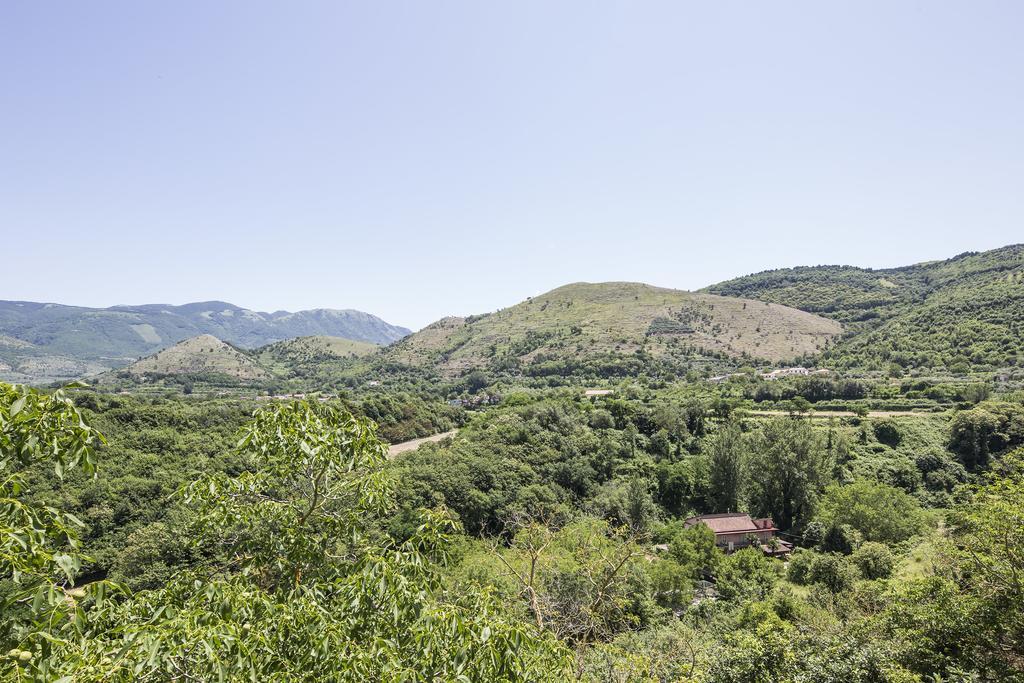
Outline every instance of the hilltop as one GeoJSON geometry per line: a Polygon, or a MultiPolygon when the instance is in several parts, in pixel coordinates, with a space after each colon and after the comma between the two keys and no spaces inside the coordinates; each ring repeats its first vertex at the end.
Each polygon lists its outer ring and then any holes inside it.
{"type": "MultiPolygon", "coordinates": [[[[149,382],[160,379],[178,377],[170,382],[199,381],[214,386],[233,386],[241,384],[260,384],[264,386],[280,386],[280,380],[311,380],[325,385],[332,384],[355,359],[379,352],[381,347],[374,344],[336,337],[324,336],[301,337],[277,342],[252,350],[241,349],[210,335],[200,335],[183,341],[137,361],[117,371],[106,373],[100,377],[101,384],[122,380],[149,382]]],[[[308,387],[309,381],[300,386],[308,387]]]]}
{"type": "Polygon", "coordinates": [[[252,356],[278,378],[299,380],[318,388],[333,386],[341,375],[350,368],[355,360],[378,353],[382,349],[378,345],[330,336],[311,336],[282,341],[252,351],[252,356]]]}
{"type": "Polygon", "coordinates": [[[136,378],[175,375],[218,377],[235,382],[248,382],[271,379],[271,374],[249,355],[211,335],[201,335],[183,341],[131,364],[119,372],[136,378]]]}
{"type": "Polygon", "coordinates": [[[827,360],[836,366],[879,368],[888,363],[904,367],[933,367],[963,370],[1012,366],[1024,360],[1024,245],[1013,245],[985,252],[970,252],[945,260],[881,270],[843,266],[802,267],[767,271],[713,285],[703,291],[783,304],[841,321],[847,330],[845,337],[825,354],[827,360]]]}
{"type": "Polygon", "coordinates": [[[417,368],[430,367],[449,377],[474,369],[549,374],[569,374],[581,364],[613,364],[628,358],[674,362],[700,356],[780,362],[821,352],[827,342],[842,333],[839,322],[774,303],[749,301],[738,298],[660,288],[640,283],[572,283],[489,315],[444,318],[387,349],[382,357],[387,361],[417,368]]]}
{"type": "Polygon", "coordinates": [[[159,305],[121,306],[99,309],[15,301],[0,301],[0,379],[35,383],[69,379],[127,365],[138,358],[168,347],[180,341],[203,334],[209,334],[243,348],[253,348],[296,337],[325,335],[374,344],[388,344],[410,333],[408,329],[390,324],[375,316],[360,311],[322,309],[294,312],[261,313],[218,301],[194,303],[178,306],[159,305]]]}
{"type": "Polygon", "coordinates": [[[262,362],[268,364],[279,363],[289,365],[312,363],[325,360],[351,359],[375,353],[380,350],[380,345],[338,337],[328,336],[309,336],[285,340],[268,345],[255,350],[254,355],[262,362]]]}

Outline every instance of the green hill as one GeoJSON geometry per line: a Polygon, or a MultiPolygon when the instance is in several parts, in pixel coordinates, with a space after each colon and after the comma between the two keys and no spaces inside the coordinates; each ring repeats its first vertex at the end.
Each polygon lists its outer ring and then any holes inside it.
{"type": "Polygon", "coordinates": [[[251,382],[270,379],[272,374],[249,355],[210,335],[201,335],[183,341],[129,365],[118,373],[136,378],[172,375],[186,375],[198,377],[227,378],[236,382],[251,382]]]}
{"type": "Polygon", "coordinates": [[[263,363],[269,365],[279,364],[287,366],[310,363],[326,360],[349,359],[375,353],[381,349],[377,344],[330,336],[310,336],[284,340],[257,349],[252,353],[263,363]]]}
{"type": "Polygon", "coordinates": [[[252,355],[263,366],[282,379],[294,379],[311,381],[314,386],[332,386],[345,371],[350,368],[355,360],[379,352],[381,347],[375,344],[328,336],[312,336],[286,340],[253,350],[252,355]]]}
{"type": "Polygon", "coordinates": [[[430,367],[449,377],[475,369],[546,374],[570,374],[581,365],[638,358],[648,361],[682,362],[697,356],[760,359],[777,363],[816,353],[841,332],[840,323],[778,304],[659,288],[639,283],[573,283],[495,313],[465,318],[445,318],[388,348],[382,356],[387,362],[416,367],[430,367]]]}
{"type": "Polygon", "coordinates": [[[1024,244],[979,253],[966,253],[949,259],[890,269],[875,270],[845,266],[802,267],[763,272],[714,285],[704,290],[710,293],[742,297],[783,304],[842,321],[848,334],[826,353],[826,359],[836,366],[879,368],[893,362],[903,367],[966,368],[989,369],[1024,364],[1024,244]]]}

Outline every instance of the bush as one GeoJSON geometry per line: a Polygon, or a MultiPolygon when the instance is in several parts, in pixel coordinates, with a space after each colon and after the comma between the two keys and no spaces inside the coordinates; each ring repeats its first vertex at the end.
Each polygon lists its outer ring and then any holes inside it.
{"type": "Polygon", "coordinates": [[[849,559],[837,554],[830,553],[818,555],[813,561],[808,576],[809,582],[822,585],[834,594],[840,593],[849,590],[859,577],[857,568],[849,559]]]}
{"type": "Polygon", "coordinates": [[[843,486],[834,484],[829,486],[821,501],[817,518],[827,527],[848,525],[863,535],[864,540],[888,543],[899,543],[923,531],[928,525],[928,516],[913,497],[901,490],[888,485],[868,480],[859,480],[851,484],[843,486]]]}
{"type": "Polygon", "coordinates": [[[799,585],[808,585],[809,579],[813,565],[819,555],[814,551],[803,549],[799,549],[790,558],[787,569],[787,576],[788,580],[799,585]]]}
{"type": "Polygon", "coordinates": [[[848,555],[862,542],[863,538],[859,532],[848,524],[837,524],[833,523],[827,527],[818,548],[825,552],[833,552],[848,555]]]}
{"type": "Polygon", "coordinates": [[[871,580],[890,578],[895,566],[895,559],[892,552],[886,545],[875,542],[865,542],[852,555],[850,559],[859,570],[863,578],[871,580]]]}
{"type": "Polygon", "coordinates": [[[900,444],[902,437],[899,427],[896,421],[890,418],[875,423],[873,429],[876,439],[880,442],[894,448],[900,444]]]}
{"type": "Polygon", "coordinates": [[[770,595],[779,577],[779,565],[773,560],[765,556],[760,550],[753,548],[745,548],[723,558],[716,575],[716,587],[723,598],[763,599],[770,595]]]}

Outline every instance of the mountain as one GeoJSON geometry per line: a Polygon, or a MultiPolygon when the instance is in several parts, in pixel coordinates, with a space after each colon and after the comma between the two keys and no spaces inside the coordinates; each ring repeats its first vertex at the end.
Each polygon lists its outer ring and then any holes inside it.
{"type": "Polygon", "coordinates": [[[456,376],[473,369],[503,370],[536,374],[572,374],[583,365],[590,365],[589,371],[604,372],[596,366],[631,359],[674,362],[700,355],[782,362],[818,352],[842,331],[839,322],[781,305],[708,294],[665,289],[638,283],[572,283],[495,313],[464,318],[445,318],[387,348],[380,357],[384,362],[419,368],[430,367],[447,376],[456,376]]]}
{"type": "Polygon", "coordinates": [[[270,379],[272,374],[248,354],[235,348],[211,335],[201,335],[183,341],[131,364],[118,373],[138,377],[144,377],[148,375],[172,375],[219,376],[235,381],[245,382],[270,379]]]}
{"type": "Polygon", "coordinates": [[[337,377],[350,367],[355,359],[378,353],[382,349],[378,345],[330,336],[311,336],[297,338],[274,343],[253,351],[252,355],[265,367],[279,377],[290,379],[310,380],[320,387],[331,385],[337,377]]]}
{"type": "Polygon", "coordinates": [[[959,371],[1008,367],[1024,363],[1024,245],[1017,244],[985,252],[969,252],[944,260],[880,270],[843,266],[802,267],[767,271],[713,285],[703,291],[782,304],[841,321],[846,329],[844,337],[826,352],[825,359],[836,366],[875,368],[886,366],[944,368],[959,371]]]}
{"type": "Polygon", "coordinates": [[[16,301],[0,301],[0,380],[38,383],[69,379],[123,366],[142,356],[148,355],[182,340],[207,333],[244,348],[252,348],[299,336],[326,335],[376,344],[388,344],[410,333],[408,329],[392,325],[372,315],[358,311],[318,309],[293,313],[282,311],[271,313],[256,312],[223,302],[201,302],[179,306],[159,305],[121,306],[99,309],[16,301]]]}
{"type": "Polygon", "coordinates": [[[231,386],[260,384],[264,387],[281,386],[280,381],[295,380],[302,389],[323,389],[331,386],[358,358],[379,352],[381,347],[375,344],[336,337],[318,336],[303,337],[276,342],[253,350],[242,349],[210,335],[200,335],[182,341],[132,363],[123,368],[98,375],[96,382],[103,385],[117,384],[129,386],[139,383],[155,384],[159,379],[176,386],[196,381],[212,386],[231,386]]]}
{"type": "Polygon", "coordinates": [[[326,336],[309,336],[285,340],[256,349],[255,354],[265,365],[278,363],[289,366],[316,362],[324,360],[350,359],[375,353],[380,350],[380,345],[338,337],[326,336]]]}

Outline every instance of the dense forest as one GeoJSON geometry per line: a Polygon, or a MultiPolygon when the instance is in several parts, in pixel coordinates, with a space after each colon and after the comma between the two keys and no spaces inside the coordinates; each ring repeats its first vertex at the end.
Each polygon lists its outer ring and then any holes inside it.
{"type": "Polygon", "coordinates": [[[508,390],[496,406],[468,411],[412,395],[309,402],[110,396],[79,388],[49,393],[4,386],[0,408],[3,483],[0,491],[4,675],[13,680],[311,680],[867,681],[1016,680],[1023,677],[1024,595],[1019,580],[1024,538],[1024,405],[1008,396],[960,396],[943,412],[829,416],[794,405],[776,415],[745,409],[743,384],[708,394],[683,385],[658,389],[639,385],[597,397],[568,388],[508,390]],[[725,553],[707,526],[684,523],[691,515],[737,510],[772,518],[794,553],[784,562],[753,548],[725,553]],[[439,431],[461,425],[457,435],[389,459],[376,420],[393,441],[417,419],[439,431]]]}

